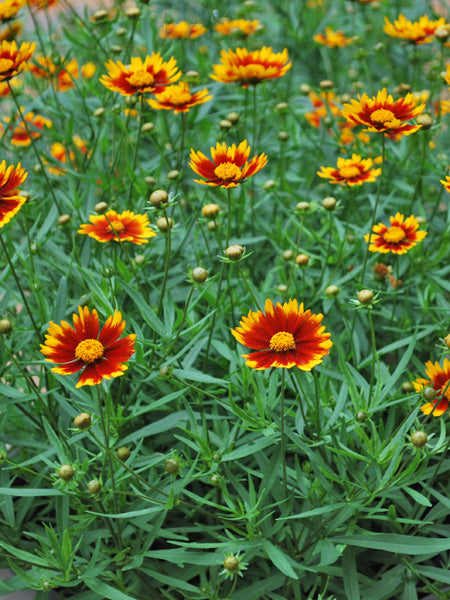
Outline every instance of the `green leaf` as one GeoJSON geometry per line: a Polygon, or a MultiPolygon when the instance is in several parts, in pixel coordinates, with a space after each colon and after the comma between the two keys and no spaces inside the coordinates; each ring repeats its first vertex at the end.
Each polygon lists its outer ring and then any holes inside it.
{"type": "Polygon", "coordinates": [[[5,494],[3,495],[22,497],[33,497],[40,498],[38,497],[59,496],[64,495],[62,491],[52,488],[45,489],[33,488],[8,488],[0,487],[0,495],[5,494]]]}
{"type": "Polygon", "coordinates": [[[417,503],[427,507],[431,507],[433,505],[432,504],[429,499],[419,492],[408,486],[402,486],[401,489],[408,493],[414,500],[417,503]]]}
{"type": "Polygon", "coordinates": [[[131,596],[120,591],[106,583],[103,582],[97,579],[86,578],[84,581],[87,586],[92,590],[101,596],[102,599],[115,600],[138,600],[133,596],[131,596]]]}
{"type": "Polygon", "coordinates": [[[344,551],[342,560],[343,574],[344,586],[346,597],[352,600],[360,600],[360,594],[358,582],[358,574],[356,566],[355,553],[354,549],[347,547],[344,551]]]}
{"type": "Polygon", "coordinates": [[[418,536],[412,536],[397,534],[374,533],[372,534],[365,534],[345,536],[339,536],[334,538],[330,538],[330,541],[373,550],[379,550],[401,554],[422,556],[427,555],[432,556],[450,550],[450,538],[429,538],[418,536]]]}
{"type": "Polygon", "coordinates": [[[282,550],[267,540],[263,540],[263,549],[267,554],[269,558],[276,568],[289,578],[298,579],[298,576],[293,569],[290,564],[291,560],[282,550]]]}

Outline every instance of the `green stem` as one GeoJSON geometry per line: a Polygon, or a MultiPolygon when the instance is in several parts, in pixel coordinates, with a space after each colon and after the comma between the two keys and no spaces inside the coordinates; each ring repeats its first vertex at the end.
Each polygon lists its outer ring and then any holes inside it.
{"type": "Polygon", "coordinates": [[[141,135],[141,131],[143,108],[143,94],[139,94],[139,112],[137,121],[138,123],[138,128],[135,149],[132,166],[132,174],[129,188],[128,199],[128,205],[130,205],[132,197],[133,189],[135,178],[135,171],[137,164],[138,155],[141,135]]]}
{"type": "Polygon", "coordinates": [[[227,188],[227,224],[226,245],[226,249],[229,245],[229,241],[231,236],[232,214],[232,210],[231,189],[227,188]]]}
{"type": "Polygon", "coordinates": [[[285,498],[287,501],[288,497],[287,477],[286,456],[286,450],[285,427],[285,371],[283,368],[282,372],[281,389],[281,419],[280,423],[281,443],[282,472],[283,474],[283,483],[285,498]]]}
{"type": "Polygon", "coordinates": [[[370,383],[368,403],[368,408],[370,407],[372,398],[375,378],[375,367],[377,363],[376,339],[374,326],[372,314],[372,309],[369,307],[367,310],[370,328],[372,349],[372,359],[371,368],[370,383]]]}
{"type": "Polygon", "coordinates": [[[161,318],[168,276],[170,264],[171,256],[171,248],[172,242],[171,229],[169,221],[167,214],[166,209],[163,209],[165,219],[167,228],[166,233],[165,263],[164,270],[163,281],[161,286],[159,302],[158,306],[157,313],[158,318],[161,318]]]}

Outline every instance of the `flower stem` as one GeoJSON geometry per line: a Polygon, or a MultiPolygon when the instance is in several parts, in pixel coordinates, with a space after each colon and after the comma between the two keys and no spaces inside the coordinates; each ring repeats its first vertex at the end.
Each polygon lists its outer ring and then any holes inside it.
{"type": "Polygon", "coordinates": [[[157,314],[158,318],[161,318],[168,276],[170,264],[172,239],[171,234],[171,229],[167,214],[166,209],[163,209],[165,219],[167,228],[166,233],[165,263],[164,270],[163,281],[161,285],[160,296],[158,305],[157,314]]]}
{"type": "Polygon", "coordinates": [[[375,367],[378,362],[377,356],[376,345],[376,339],[374,326],[372,314],[372,309],[368,306],[367,310],[370,328],[371,337],[372,353],[371,371],[370,380],[369,396],[368,401],[367,407],[370,408],[373,392],[374,383],[375,379],[375,367]]]}
{"type": "Polygon", "coordinates": [[[232,212],[231,190],[231,188],[227,188],[227,224],[226,245],[226,249],[229,245],[229,241],[231,236],[232,212]]]}
{"type": "Polygon", "coordinates": [[[142,118],[143,110],[143,94],[139,94],[139,112],[137,121],[138,125],[137,137],[136,142],[135,149],[132,166],[132,175],[129,188],[128,199],[128,204],[132,203],[131,202],[135,178],[135,171],[137,163],[139,147],[140,143],[141,131],[142,118]]]}

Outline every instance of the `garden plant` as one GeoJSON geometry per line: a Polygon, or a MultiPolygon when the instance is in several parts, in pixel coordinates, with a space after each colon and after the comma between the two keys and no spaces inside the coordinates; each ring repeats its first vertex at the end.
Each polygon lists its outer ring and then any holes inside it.
{"type": "Polygon", "coordinates": [[[11,573],[0,585],[0,595],[34,589],[37,599],[122,600],[450,600],[450,424],[450,264],[450,8],[445,2],[414,0],[177,0],[93,1],[81,4],[75,0],[0,0],[0,567],[11,573]]]}

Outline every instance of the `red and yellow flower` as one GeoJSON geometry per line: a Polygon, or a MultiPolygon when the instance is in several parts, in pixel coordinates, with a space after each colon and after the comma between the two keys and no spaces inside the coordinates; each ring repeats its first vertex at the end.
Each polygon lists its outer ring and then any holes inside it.
{"type": "Polygon", "coordinates": [[[25,4],[25,0],[3,0],[0,4],[0,21],[6,21],[15,17],[16,17],[19,11],[25,4]]]}
{"type": "Polygon", "coordinates": [[[336,103],[337,99],[334,92],[328,91],[324,91],[319,94],[313,91],[308,94],[308,96],[313,106],[313,110],[305,113],[304,115],[308,122],[314,127],[319,128],[323,119],[329,116],[337,117],[341,111],[336,103]]]}
{"type": "Polygon", "coordinates": [[[342,48],[354,42],[351,38],[347,38],[344,33],[340,30],[335,31],[330,27],[325,27],[325,33],[321,33],[314,35],[313,39],[318,43],[326,46],[329,48],[333,48],[337,47],[342,48]]]}
{"type": "Polygon", "coordinates": [[[422,16],[418,21],[410,22],[403,14],[399,14],[398,20],[395,20],[393,25],[386,16],[385,19],[385,25],[383,26],[384,32],[392,37],[399,38],[411,43],[411,44],[418,45],[431,42],[436,29],[446,23],[445,18],[441,18],[435,21],[431,21],[428,16],[422,16]]]}
{"type": "Polygon", "coordinates": [[[370,236],[365,234],[364,238],[369,244],[369,251],[375,252],[386,253],[390,252],[401,255],[405,253],[419,242],[423,240],[428,233],[425,231],[419,231],[419,222],[413,215],[405,219],[403,214],[398,213],[390,218],[390,227],[380,223],[373,227],[373,232],[370,236]]]}
{"type": "Polygon", "coordinates": [[[35,63],[29,64],[29,69],[35,76],[46,79],[55,78],[58,91],[64,92],[74,87],[74,80],[78,80],[80,76],[80,71],[82,78],[92,78],[96,71],[96,67],[94,63],[90,62],[82,66],[80,70],[77,60],[74,58],[66,62],[54,63],[50,57],[40,57],[35,59],[35,63]]]}
{"type": "Polygon", "coordinates": [[[152,52],[152,55],[148,56],[143,60],[139,57],[131,57],[131,61],[130,65],[126,66],[119,61],[115,63],[111,60],[106,63],[108,71],[108,75],[103,75],[100,79],[101,83],[110,90],[118,92],[123,95],[128,96],[138,93],[153,93],[157,94],[163,92],[166,87],[174,83],[181,77],[181,73],[178,69],[176,59],[172,57],[169,61],[165,62],[159,53],[152,52]]]}
{"type": "MultiPolygon", "coordinates": [[[[51,144],[50,153],[53,158],[61,164],[61,166],[48,166],[47,170],[50,173],[57,176],[65,175],[67,171],[62,165],[66,165],[69,161],[74,168],[76,161],[76,156],[74,151],[70,149],[68,150],[61,142],[55,142],[51,144]]],[[[77,135],[73,136],[74,145],[82,154],[86,154],[88,149],[86,140],[84,140],[77,135]]],[[[47,164],[47,160],[43,162],[47,164]]]]}
{"type": "Polygon", "coordinates": [[[91,215],[89,219],[90,223],[81,225],[77,233],[86,234],[100,242],[105,243],[111,241],[120,242],[129,241],[140,246],[146,242],[157,234],[151,229],[147,215],[137,214],[128,210],[118,214],[115,210],[110,210],[103,215],[91,215]]]}
{"type": "Polygon", "coordinates": [[[254,312],[250,311],[247,316],[242,317],[239,327],[231,331],[232,335],[243,345],[256,351],[242,356],[247,359],[246,366],[259,370],[275,367],[290,368],[295,366],[304,371],[309,371],[315,366],[322,362],[324,356],[328,354],[332,344],[329,333],[325,332],[325,326],[321,325],[323,314],[312,314],[310,310],[304,311],[303,302],[299,307],[296,299],[274,306],[271,300],[267,299],[265,303],[265,312],[259,311],[254,312]]]}
{"type": "Polygon", "coordinates": [[[224,18],[215,25],[215,30],[219,33],[223,35],[230,35],[238,33],[246,37],[262,29],[263,27],[259,20],[236,19],[232,20],[224,18]]]}
{"type": "Polygon", "coordinates": [[[28,3],[32,6],[38,9],[42,9],[49,8],[53,6],[57,6],[58,0],[28,0],[28,3]]]}
{"type": "MultiPolygon", "coordinates": [[[[24,115],[24,120],[17,121],[9,126],[12,129],[11,144],[15,146],[26,147],[30,145],[33,139],[37,139],[41,137],[44,128],[52,127],[52,121],[31,111],[24,115]]],[[[5,117],[4,120],[6,123],[10,123],[9,117],[5,117]]]]}
{"type": "Polygon", "coordinates": [[[272,48],[263,46],[260,50],[250,51],[244,48],[237,48],[236,51],[230,50],[221,50],[221,64],[213,65],[213,73],[210,78],[223,83],[239,83],[245,88],[251,85],[255,85],[268,80],[281,77],[290,69],[292,64],[289,60],[288,54],[286,49],[279,53],[273,52],[272,48]]]}
{"type": "Polygon", "coordinates": [[[0,42],[4,41],[4,40],[8,41],[12,41],[16,39],[22,32],[23,26],[21,22],[8,22],[5,28],[0,31],[0,42]]]}
{"type": "Polygon", "coordinates": [[[8,80],[16,75],[25,68],[27,62],[31,57],[35,48],[35,42],[31,43],[23,42],[19,49],[15,41],[10,42],[6,40],[3,40],[0,46],[0,81],[8,80]]]}
{"type": "Polygon", "coordinates": [[[45,341],[41,346],[41,353],[45,356],[47,361],[62,365],[51,369],[54,373],[65,375],[72,374],[82,371],[75,387],[99,385],[103,379],[109,379],[123,375],[128,367],[123,363],[128,360],[134,352],[134,341],[136,336],[132,334],[120,339],[126,324],[122,319],[121,313],[116,310],[113,315],[108,318],[100,331],[98,313],[94,308],[91,314],[88,307],[78,306],[79,315],[73,313],[73,327],[65,321],[61,321],[60,325],[50,322],[45,341]]]}
{"type": "Polygon", "coordinates": [[[425,104],[418,104],[418,100],[410,93],[404,98],[400,98],[394,102],[393,97],[387,94],[386,88],[379,91],[376,97],[370,98],[365,93],[356,100],[351,100],[351,104],[344,104],[342,115],[349,121],[355,124],[366,125],[365,131],[384,133],[390,135],[409,135],[417,130],[422,126],[409,124],[408,121],[422,113],[425,108],[425,104]]]}
{"type": "Polygon", "coordinates": [[[348,186],[361,185],[365,182],[374,182],[381,172],[381,168],[377,169],[372,169],[373,163],[373,159],[363,159],[357,154],[353,154],[351,158],[346,159],[341,157],[337,158],[337,168],[331,167],[321,167],[321,171],[316,172],[319,177],[330,179],[330,183],[348,185],[348,186]]]}
{"type": "Polygon", "coordinates": [[[212,160],[210,160],[203,154],[192,149],[190,156],[191,161],[189,164],[193,171],[207,181],[199,180],[194,180],[195,182],[215,187],[221,187],[230,188],[235,187],[262,169],[267,164],[267,157],[264,153],[260,155],[256,155],[248,162],[249,155],[251,149],[246,139],[237,146],[234,144],[228,148],[226,143],[217,143],[215,148],[211,147],[211,154],[212,160]]]}
{"type": "Polygon", "coordinates": [[[191,93],[187,82],[180,82],[178,83],[167,87],[164,91],[159,94],[155,94],[155,99],[150,99],[146,102],[153,108],[158,109],[173,110],[174,114],[177,114],[181,112],[188,112],[192,107],[206,102],[213,98],[212,96],[206,88],[195,93],[191,93]]]}
{"type": "Polygon", "coordinates": [[[26,201],[25,197],[20,195],[20,191],[18,188],[26,178],[27,174],[21,166],[20,162],[15,166],[11,165],[7,167],[5,161],[0,162],[0,229],[12,219],[26,201]]]}
{"type": "Polygon", "coordinates": [[[450,63],[446,63],[446,71],[442,72],[442,74],[441,74],[445,82],[449,85],[450,85],[450,63]]]}
{"type": "Polygon", "coordinates": [[[164,39],[194,39],[206,33],[207,29],[200,23],[191,24],[184,20],[177,23],[167,23],[162,26],[159,32],[159,36],[164,39]]]}
{"type": "Polygon", "coordinates": [[[440,183],[442,183],[445,189],[449,192],[450,192],[450,176],[446,176],[445,180],[440,180],[440,183]]]}
{"type": "Polygon", "coordinates": [[[429,402],[420,407],[421,410],[425,415],[432,414],[432,416],[441,416],[448,410],[450,399],[450,359],[445,358],[442,368],[438,362],[433,364],[431,361],[425,363],[427,379],[423,378],[416,379],[413,383],[415,389],[418,393],[427,388],[433,389],[436,393],[436,397],[433,402],[429,402]]]}

